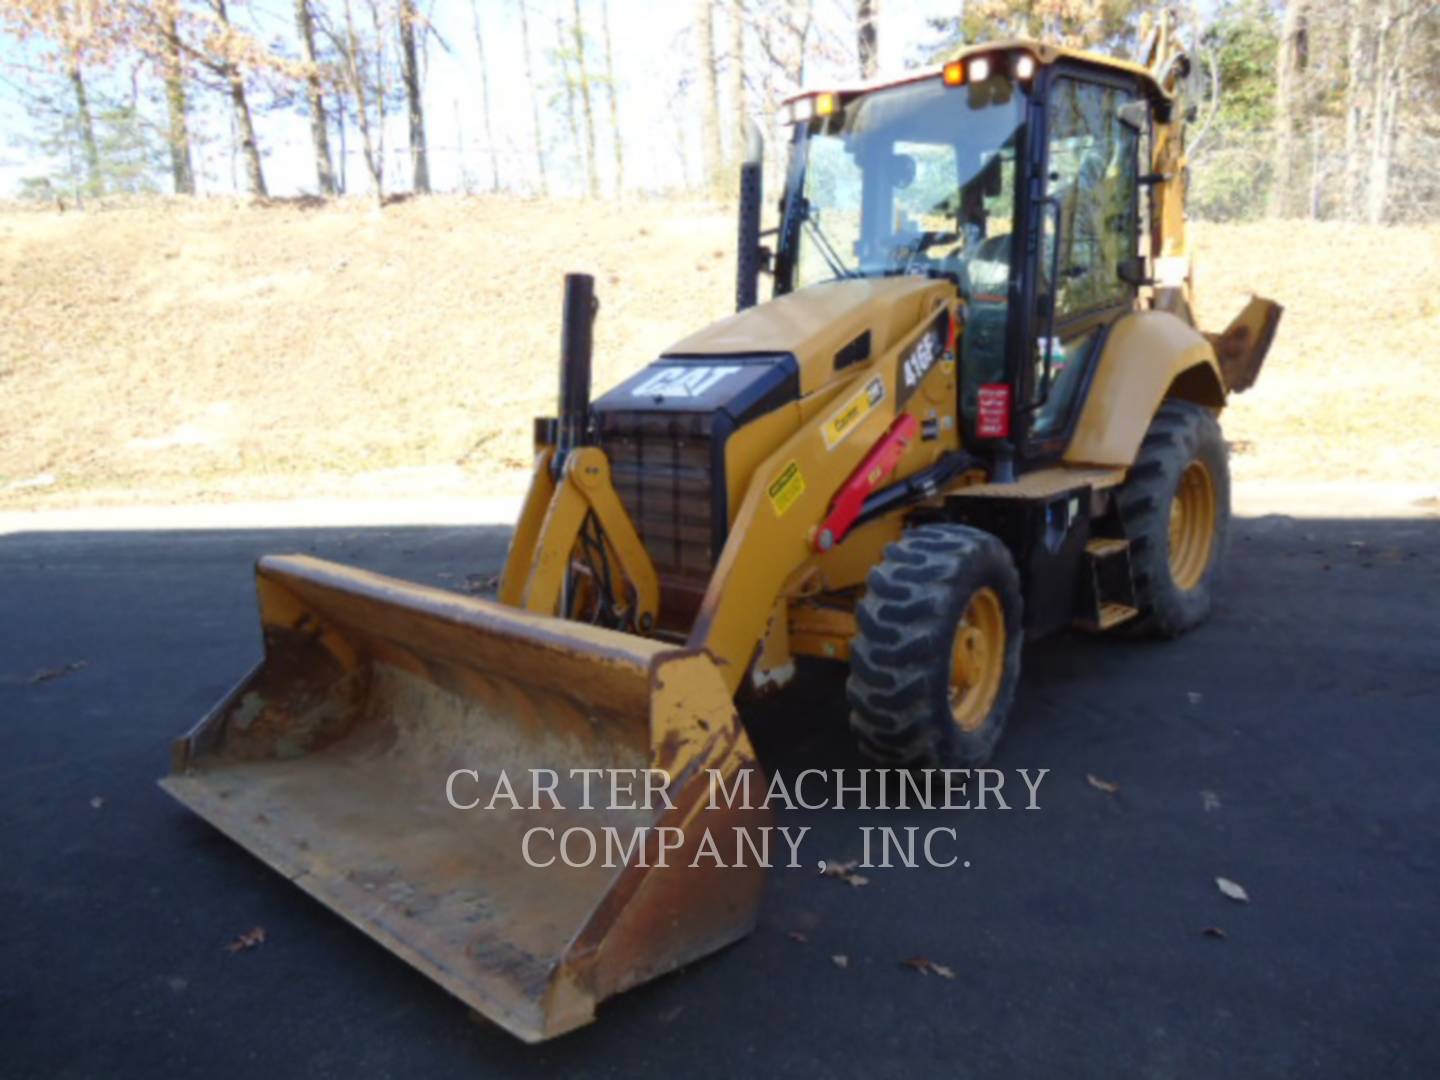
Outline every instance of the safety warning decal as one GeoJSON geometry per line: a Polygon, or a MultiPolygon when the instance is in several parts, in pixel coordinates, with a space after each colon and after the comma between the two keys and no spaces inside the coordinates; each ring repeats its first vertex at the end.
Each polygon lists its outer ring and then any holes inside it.
{"type": "Polygon", "coordinates": [[[803,475],[797,461],[792,460],[784,468],[767,489],[767,493],[777,516],[782,516],[805,491],[803,475]]]}
{"type": "Polygon", "coordinates": [[[876,375],[846,400],[840,407],[822,426],[822,434],[827,450],[833,449],[867,416],[885,399],[885,388],[883,379],[876,375]]]}

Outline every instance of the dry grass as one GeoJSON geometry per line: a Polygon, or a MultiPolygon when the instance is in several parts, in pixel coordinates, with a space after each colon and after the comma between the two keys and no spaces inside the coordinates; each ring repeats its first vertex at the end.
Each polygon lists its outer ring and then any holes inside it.
{"type": "Polygon", "coordinates": [[[1197,291],[1199,320],[1208,328],[1221,328],[1251,291],[1274,297],[1287,307],[1276,341],[1257,386],[1235,398],[1224,419],[1227,436],[1236,444],[1235,471],[1241,477],[1304,481],[1346,478],[1420,483],[1440,480],[1440,366],[1433,357],[1440,334],[1440,227],[1374,227],[1342,224],[1295,222],[1198,227],[1197,291]]]}
{"type": "MultiPolygon", "coordinates": [[[[612,205],[441,197],[387,208],[160,204],[89,214],[0,213],[0,503],[8,506],[386,490],[448,484],[493,493],[517,490],[526,464],[531,417],[554,409],[561,273],[578,268],[596,274],[603,307],[597,329],[597,390],[643,363],[690,330],[727,312],[732,298],[733,218],[723,207],[676,203],[612,205]]],[[[1242,475],[1302,479],[1361,475],[1394,480],[1431,480],[1440,464],[1440,370],[1428,356],[1440,333],[1440,230],[1270,224],[1198,228],[1200,311],[1208,326],[1222,325],[1251,289],[1282,299],[1288,310],[1265,375],[1226,417],[1242,475]]]]}

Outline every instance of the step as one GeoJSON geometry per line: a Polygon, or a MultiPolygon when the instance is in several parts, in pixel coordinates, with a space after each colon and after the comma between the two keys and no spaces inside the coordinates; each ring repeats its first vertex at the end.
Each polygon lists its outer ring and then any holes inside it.
{"type": "Polygon", "coordinates": [[[1103,631],[1136,617],[1139,613],[1138,609],[1124,604],[1109,602],[1101,605],[1099,622],[1094,628],[1103,631]]]}
{"type": "Polygon", "coordinates": [[[1086,546],[1087,553],[1098,558],[1102,558],[1117,554],[1128,547],[1128,540],[1122,538],[1094,537],[1087,541],[1086,546]]]}

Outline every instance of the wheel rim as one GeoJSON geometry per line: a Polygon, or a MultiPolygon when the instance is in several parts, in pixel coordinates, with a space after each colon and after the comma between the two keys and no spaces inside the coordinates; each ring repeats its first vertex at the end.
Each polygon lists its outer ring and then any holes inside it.
{"type": "Polygon", "coordinates": [[[1209,471],[1203,462],[1196,460],[1190,463],[1181,476],[1171,503],[1169,526],[1169,567],[1174,584],[1183,591],[1192,590],[1199,584],[1209,564],[1213,545],[1216,519],[1216,502],[1213,482],[1209,471]]]}
{"type": "Polygon", "coordinates": [[[1006,635],[1003,607],[997,593],[988,586],[973,593],[957,627],[952,650],[949,696],[949,703],[954,721],[963,731],[973,731],[981,727],[989,715],[999,691],[1004,672],[1006,635]]]}

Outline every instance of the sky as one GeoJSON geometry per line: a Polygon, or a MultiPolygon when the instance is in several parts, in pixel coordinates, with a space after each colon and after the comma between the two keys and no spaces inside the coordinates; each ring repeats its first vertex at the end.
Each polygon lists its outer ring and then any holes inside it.
{"type": "MultiPolygon", "coordinates": [[[[701,148],[692,33],[693,0],[609,0],[620,122],[628,188],[660,190],[696,183],[701,148]],[[691,87],[676,100],[682,80],[691,87]]],[[[472,4],[467,0],[435,0],[427,10],[435,32],[426,45],[424,94],[433,186],[438,190],[486,189],[490,181],[490,144],[484,137],[472,4]]],[[[526,88],[517,0],[477,0],[492,104],[493,140],[502,183],[526,188],[536,185],[530,103],[526,88]]],[[[40,66],[35,50],[0,36],[0,198],[14,195],[23,177],[46,174],[51,164],[35,145],[38,123],[18,87],[34,86],[31,71],[40,66]]],[[[557,75],[551,60],[556,44],[556,17],[570,18],[572,0],[528,0],[532,51],[554,186],[578,195],[583,181],[576,158],[562,145],[568,138],[562,103],[554,99],[557,75]]],[[[284,196],[315,190],[316,182],[307,118],[292,108],[255,113],[269,192],[284,196]]],[[[199,137],[195,151],[199,187],[206,193],[230,193],[243,183],[243,168],[232,153],[227,103],[217,92],[192,91],[192,126],[199,137]]],[[[856,78],[852,0],[813,0],[821,39],[834,43],[810,61],[806,82],[814,85],[856,78]]],[[[880,0],[880,71],[901,69],[914,43],[925,36],[925,17],[955,12],[955,0],[880,0]]],[[[294,51],[293,4],[288,0],[231,0],[231,20],[264,41],[282,40],[294,51]]],[[[403,110],[386,125],[387,189],[404,190],[410,184],[403,110]]],[[[603,190],[613,190],[607,99],[601,90],[594,103],[603,190]]],[[[580,0],[592,72],[601,66],[601,0],[580,0]]],[[[345,169],[352,192],[368,185],[357,132],[347,138],[345,169]]],[[[96,78],[97,90],[128,96],[129,70],[118,76],[96,78]]],[[[727,24],[717,18],[716,49],[728,43],[727,24]]],[[[152,118],[163,123],[163,109],[155,108],[152,118]]],[[[332,135],[332,156],[340,155],[332,135]]]]}

